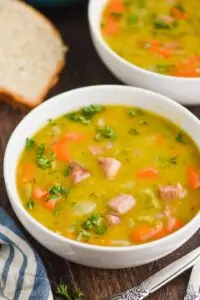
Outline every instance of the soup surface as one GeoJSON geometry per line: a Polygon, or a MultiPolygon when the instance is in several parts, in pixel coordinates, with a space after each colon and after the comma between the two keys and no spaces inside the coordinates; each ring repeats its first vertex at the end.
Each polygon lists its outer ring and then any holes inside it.
{"type": "Polygon", "coordinates": [[[200,77],[200,51],[199,47],[200,41],[200,2],[197,0],[147,0],[109,0],[103,13],[101,25],[102,34],[105,40],[112,49],[119,55],[128,61],[141,67],[159,73],[182,77],[200,77]]]}
{"type": "Polygon", "coordinates": [[[49,120],[47,125],[35,134],[34,138],[27,138],[17,169],[16,179],[20,196],[24,206],[32,216],[46,227],[60,235],[83,242],[99,245],[124,246],[134,244],[139,244],[161,238],[177,230],[190,220],[198,212],[200,205],[200,174],[196,169],[199,164],[199,152],[191,139],[175,125],[162,118],[147,111],[136,108],[117,106],[104,106],[92,105],[79,111],[65,115],[55,120],[49,120]]]}

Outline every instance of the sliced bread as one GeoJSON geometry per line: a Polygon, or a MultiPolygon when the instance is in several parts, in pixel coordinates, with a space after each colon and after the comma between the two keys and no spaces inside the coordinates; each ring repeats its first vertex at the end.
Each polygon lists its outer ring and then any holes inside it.
{"type": "Polygon", "coordinates": [[[59,33],[49,21],[44,16],[28,5],[19,1],[0,0],[0,98],[9,99],[13,102],[18,102],[19,105],[25,105],[33,107],[39,104],[45,97],[50,88],[56,83],[58,76],[64,65],[65,59],[65,48],[63,42],[59,33]]]}

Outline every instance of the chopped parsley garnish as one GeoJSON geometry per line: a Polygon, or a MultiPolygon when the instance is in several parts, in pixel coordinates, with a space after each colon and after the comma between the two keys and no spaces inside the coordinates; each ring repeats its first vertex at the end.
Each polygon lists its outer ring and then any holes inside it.
{"type": "Polygon", "coordinates": [[[114,140],[116,137],[115,131],[110,127],[108,126],[106,126],[102,128],[97,128],[96,130],[96,134],[95,139],[99,141],[103,140],[104,139],[109,139],[114,140]]]}
{"type": "Polygon", "coordinates": [[[35,141],[33,139],[29,138],[27,138],[26,141],[26,145],[25,146],[27,150],[34,149],[36,145],[35,141]]]}
{"type": "Polygon", "coordinates": [[[41,144],[38,146],[36,158],[36,162],[39,167],[43,169],[51,168],[52,166],[52,160],[48,159],[46,155],[45,154],[45,148],[46,148],[45,144],[41,144]]]}
{"type": "Polygon", "coordinates": [[[149,123],[145,120],[140,120],[140,124],[143,125],[149,125],[149,123]]]}
{"type": "Polygon", "coordinates": [[[132,25],[136,23],[137,21],[137,16],[136,15],[132,15],[130,16],[129,16],[127,21],[128,25],[132,25]]]}
{"type": "Polygon", "coordinates": [[[136,109],[132,109],[128,111],[128,115],[131,117],[135,117],[144,115],[144,113],[141,109],[135,108],[136,109]]]}
{"type": "Polygon", "coordinates": [[[101,215],[97,213],[90,216],[82,225],[83,229],[87,231],[91,231],[96,234],[98,235],[102,235],[106,233],[107,229],[107,227],[102,216],[101,215]]]}
{"type": "Polygon", "coordinates": [[[74,291],[70,291],[67,286],[68,285],[60,284],[58,286],[57,284],[56,290],[56,294],[59,296],[65,297],[66,300],[80,300],[80,299],[83,295],[83,294],[80,290],[74,291]]]}
{"type": "Polygon", "coordinates": [[[179,133],[176,137],[176,141],[182,144],[185,144],[184,135],[181,133],[179,133]]]}
{"type": "Polygon", "coordinates": [[[70,175],[71,169],[71,165],[67,166],[67,167],[63,169],[63,173],[64,177],[66,177],[70,175]]]}
{"type": "Polygon", "coordinates": [[[181,13],[185,13],[185,9],[183,5],[181,3],[177,3],[174,7],[175,8],[181,12],[181,13]]]}
{"type": "Polygon", "coordinates": [[[157,64],[156,67],[157,72],[164,74],[169,73],[171,73],[175,67],[175,65],[173,64],[157,64]]]}
{"type": "Polygon", "coordinates": [[[93,104],[87,107],[85,107],[79,112],[75,112],[67,114],[66,116],[69,120],[80,123],[86,125],[88,125],[91,121],[94,115],[96,115],[98,113],[103,111],[104,109],[104,107],[100,105],[93,105],[93,104]]]}
{"type": "Polygon", "coordinates": [[[48,200],[55,199],[57,199],[61,197],[61,196],[65,196],[67,195],[69,191],[68,188],[64,187],[59,184],[55,184],[55,185],[51,187],[49,191],[49,195],[48,200]]]}
{"type": "Polygon", "coordinates": [[[135,130],[137,129],[131,128],[129,130],[129,134],[134,135],[136,136],[140,134],[139,131],[135,130]]]}
{"type": "Polygon", "coordinates": [[[29,199],[26,203],[25,205],[27,209],[32,210],[35,204],[33,200],[31,199],[29,199]]]}
{"type": "Polygon", "coordinates": [[[178,156],[174,156],[170,157],[159,157],[159,163],[161,168],[162,168],[171,167],[169,166],[175,165],[177,164],[178,156]]]}
{"type": "Polygon", "coordinates": [[[171,25],[160,19],[156,19],[153,24],[155,29],[168,29],[166,30],[171,29],[171,25]]]}
{"type": "Polygon", "coordinates": [[[122,17],[123,14],[121,13],[115,12],[111,12],[111,16],[116,17],[114,18],[118,18],[122,17]]]}

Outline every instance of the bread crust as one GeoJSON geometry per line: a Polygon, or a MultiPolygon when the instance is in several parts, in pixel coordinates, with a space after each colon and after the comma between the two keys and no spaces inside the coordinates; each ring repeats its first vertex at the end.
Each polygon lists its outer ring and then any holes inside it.
{"type": "Polygon", "coordinates": [[[59,75],[65,65],[65,57],[64,44],[61,36],[59,32],[53,24],[43,15],[35,9],[29,5],[25,3],[19,2],[21,1],[15,1],[19,3],[17,4],[23,6],[28,9],[32,11],[32,13],[37,15],[44,22],[46,22],[56,39],[59,39],[61,43],[63,46],[63,56],[62,60],[58,61],[56,67],[54,71],[50,76],[48,84],[38,97],[37,99],[38,100],[33,103],[33,99],[29,99],[23,96],[16,93],[14,93],[10,90],[9,89],[0,87],[0,101],[2,100],[14,106],[19,107],[27,106],[31,109],[40,104],[45,98],[51,88],[53,88],[59,79],[59,75]]]}

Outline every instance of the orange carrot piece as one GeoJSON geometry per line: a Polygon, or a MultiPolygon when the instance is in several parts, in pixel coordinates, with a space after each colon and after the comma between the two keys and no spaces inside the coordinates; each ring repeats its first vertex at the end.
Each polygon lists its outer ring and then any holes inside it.
{"type": "Polygon", "coordinates": [[[115,13],[123,13],[125,9],[124,3],[123,0],[110,0],[108,3],[106,10],[106,14],[109,15],[110,15],[114,12],[115,13]]]}
{"type": "Polygon", "coordinates": [[[50,211],[51,211],[55,208],[56,204],[56,200],[52,199],[52,200],[45,201],[43,202],[43,206],[50,211]]]}
{"type": "Polygon", "coordinates": [[[110,18],[111,19],[107,20],[102,30],[103,34],[108,36],[112,36],[116,35],[119,31],[120,27],[120,25],[118,21],[110,18]]]}
{"type": "Polygon", "coordinates": [[[172,51],[169,49],[164,48],[164,47],[153,46],[149,48],[149,52],[150,51],[159,55],[165,58],[167,58],[171,56],[172,55],[172,51]]]}
{"type": "Polygon", "coordinates": [[[153,179],[157,177],[158,177],[159,173],[159,171],[157,169],[153,168],[145,168],[143,169],[142,169],[138,172],[137,172],[136,176],[142,179],[153,179]]]}
{"type": "Polygon", "coordinates": [[[187,20],[188,18],[188,14],[186,12],[182,12],[178,9],[175,7],[173,7],[171,12],[173,17],[178,20],[187,20]]]}
{"type": "Polygon", "coordinates": [[[40,200],[46,198],[47,194],[48,196],[48,191],[37,187],[33,189],[32,195],[35,201],[36,200],[40,200]]]}
{"type": "Polygon", "coordinates": [[[35,164],[31,163],[26,163],[28,164],[25,164],[20,167],[19,176],[21,182],[26,183],[32,181],[35,177],[36,172],[36,168],[35,164]]]}
{"type": "Polygon", "coordinates": [[[200,65],[200,56],[192,56],[194,57],[189,57],[189,58],[184,60],[178,64],[177,65],[174,71],[173,75],[179,77],[200,77],[200,71],[199,73],[200,65]]]}
{"type": "Polygon", "coordinates": [[[138,243],[146,242],[150,240],[155,240],[160,238],[166,235],[166,232],[161,224],[161,226],[154,227],[149,224],[141,224],[132,230],[131,236],[131,240],[132,238],[133,242],[138,243]]]}
{"type": "Polygon", "coordinates": [[[200,175],[195,169],[191,168],[190,167],[187,171],[188,178],[188,182],[191,189],[196,189],[200,188],[200,175]]]}
{"type": "Polygon", "coordinates": [[[64,139],[71,141],[69,140],[74,141],[78,141],[83,140],[84,137],[83,134],[75,132],[69,132],[65,134],[63,138],[66,138],[64,139]]]}
{"type": "Polygon", "coordinates": [[[53,152],[55,152],[57,159],[61,161],[67,162],[71,160],[71,157],[68,151],[67,147],[67,143],[66,139],[63,138],[59,140],[51,147],[53,152]]]}

